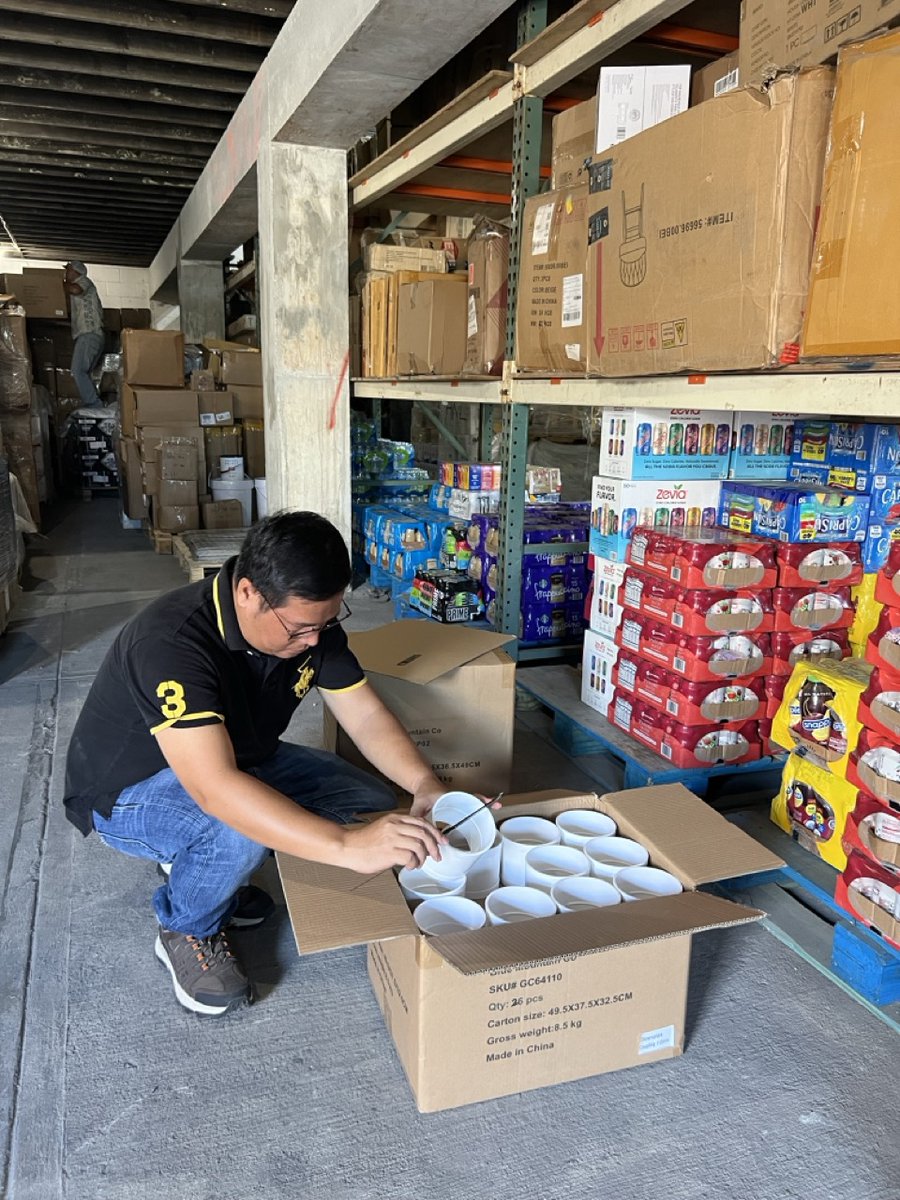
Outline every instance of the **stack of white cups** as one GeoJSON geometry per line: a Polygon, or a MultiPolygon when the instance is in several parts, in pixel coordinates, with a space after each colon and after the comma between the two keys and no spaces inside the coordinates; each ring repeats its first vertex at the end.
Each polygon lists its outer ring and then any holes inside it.
{"type": "Polygon", "coordinates": [[[481,928],[486,922],[497,925],[681,892],[682,884],[669,873],[648,865],[649,853],[638,842],[618,835],[616,824],[606,814],[587,809],[569,810],[558,815],[554,821],[532,816],[510,816],[497,829],[491,808],[473,794],[452,791],[437,799],[430,818],[439,827],[452,829],[439,861],[428,857],[421,868],[400,870],[398,878],[404,894],[415,910],[415,921],[423,933],[440,934],[481,928]]]}

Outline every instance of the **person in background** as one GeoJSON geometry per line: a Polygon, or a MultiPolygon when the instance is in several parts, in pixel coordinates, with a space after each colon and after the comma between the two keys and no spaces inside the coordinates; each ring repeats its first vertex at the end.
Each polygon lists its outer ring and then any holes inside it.
{"type": "Polygon", "coordinates": [[[83,262],[75,260],[66,264],[64,282],[65,289],[70,297],[71,327],[74,343],[71,370],[84,407],[96,407],[103,403],[91,376],[91,372],[102,356],[105,343],[103,328],[103,307],[96,287],[87,274],[87,268],[83,262]]]}

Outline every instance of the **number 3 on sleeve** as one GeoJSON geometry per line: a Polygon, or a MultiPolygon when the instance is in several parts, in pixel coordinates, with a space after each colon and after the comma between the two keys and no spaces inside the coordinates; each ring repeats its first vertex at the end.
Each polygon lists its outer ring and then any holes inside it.
{"type": "Polygon", "coordinates": [[[157,697],[164,702],[160,706],[163,717],[169,720],[176,720],[184,715],[187,708],[184,693],[184,688],[180,683],[171,680],[161,682],[156,690],[157,697]]]}

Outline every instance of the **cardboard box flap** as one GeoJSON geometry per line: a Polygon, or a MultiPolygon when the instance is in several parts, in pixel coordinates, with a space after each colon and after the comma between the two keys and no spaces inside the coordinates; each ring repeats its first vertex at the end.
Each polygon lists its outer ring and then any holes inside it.
{"type": "Polygon", "coordinates": [[[599,951],[757,921],[765,913],[706,893],[686,892],[679,895],[566,914],[474,931],[429,938],[429,945],[450,965],[464,975],[473,975],[501,967],[522,967],[532,963],[539,964],[565,956],[599,951]]]}
{"type": "Polygon", "coordinates": [[[601,806],[617,823],[620,833],[639,841],[651,851],[651,863],[673,873],[688,887],[780,868],[784,866],[783,860],[749,836],[679,783],[635,789],[601,796],[601,806]]]}
{"type": "Polygon", "coordinates": [[[276,859],[299,954],[306,954],[417,933],[414,921],[392,871],[366,877],[341,868],[329,866],[278,853],[276,859]]]}
{"type": "Polygon", "coordinates": [[[426,684],[435,679],[515,640],[512,636],[433,622],[407,620],[395,622],[372,630],[352,634],[349,639],[351,648],[364,670],[419,684],[426,684]]]}

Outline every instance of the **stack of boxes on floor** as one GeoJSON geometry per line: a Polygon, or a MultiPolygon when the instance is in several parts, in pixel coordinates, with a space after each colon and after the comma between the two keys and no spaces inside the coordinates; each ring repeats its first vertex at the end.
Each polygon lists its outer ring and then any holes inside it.
{"type": "Polygon", "coordinates": [[[41,414],[32,408],[33,396],[31,359],[26,334],[26,318],[22,308],[11,301],[0,307],[0,440],[0,451],[7,460],[10,472],[17,478],[34,524],[40,524],[40,498],[39,467],[43,465],[43,449],[41,443],[41,414]]]}
{"type": "Polygon", "coordinates": [[[122,336],[121,391],[121,436],[119,447],[126,516],[137,521],[149,517],[152,529],[166,534],[201,528],[239,528],[251,524],[254,485],[260,510],[265,506],[265,473],[260,355],[254,350],[211,341],[191,356],[191,364],[205,359],[207,366],[193,368],[186,387],[184,338],[179,331],[124,330],[122,336]]]}

